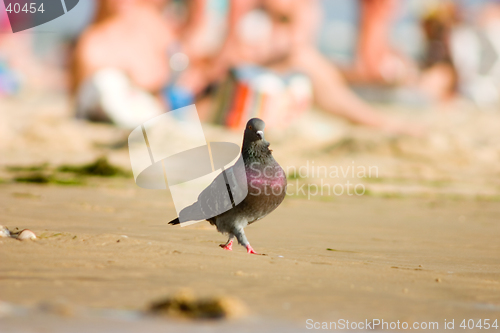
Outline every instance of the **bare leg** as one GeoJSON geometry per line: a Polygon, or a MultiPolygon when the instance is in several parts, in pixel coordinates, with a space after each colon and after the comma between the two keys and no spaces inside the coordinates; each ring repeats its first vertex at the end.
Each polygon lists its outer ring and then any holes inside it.
{"type": "Polygon", "coordinates": [[[391,31],[397,11],[399,3],[397,0],[360,0],[360,25],[354,71],[352,73],[351,79],[363,83],[404,84],[408,84],[417,79],[417,68],[415,64],[392,46],[390,40],[391,31]]]}
{"type": "Polygon", "coordinates": [[[350,90],[339,72],[330,61],[325,58],[316,50],[311,47],[306,47],[296,51],[292,59],[292,64],[296,68],[302,71],[310,77],[313,85],[316,102],[322,108],[328,111],[343,117],[355,123],[377,127],[381,126],[383,122],[383,117],[362,101],[350,90]]]}
{"type": "Polygon", "coordinates": [[[252,254],[258,254],[258,253],[254,251],[254,250],[249,243],[245,235],[243,228],[239,228],[241,229],[235,229],[233,232],[237,239],[239,244],[240,244],[246,247],[247,251],[247,253],[252,254]]]}
{"type": "Polygon", "coordinates": [[[342,117],[354,123],[383,129],[392,132],[410,134],[415,134],[416,130],[410,126],[394,119],[389,118],[378,112],[362,100],[350,90],[340,73],[334,65],[314,48],[306,46],[296,50],[291,58],[291,66],[302,71],[309,76],[312,82],[316,101],[319,107],[327,111],[342,117]]]}
{"type": "Polygon", "coordinates": [[[232,249],[232,247],[234,236],[231,232],[229,235],[228,242],[227,240],[226,244],[220,244],[220,248],[221,247],[226,250],[231,251],[232,249]]]}

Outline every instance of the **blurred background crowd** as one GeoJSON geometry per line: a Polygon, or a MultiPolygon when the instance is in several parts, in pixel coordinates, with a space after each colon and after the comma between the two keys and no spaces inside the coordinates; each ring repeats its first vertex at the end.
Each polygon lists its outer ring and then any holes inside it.
{"type": "Polygon", "coordinates": [[[326,113],[362,125],[393,133],[419,135],[421,128],[380,112],[372,107],[372,103],[393,103],[421,107],[452,104],[459,100],[468,100],[480,109],[497,109],[500,105],[500,1],[491,0],[170,0],[82,0],[74,9],[56,20],[24,32],[12,34],[3,3],[0,3],[0,99],[15,98],[27,91],[48,91],[66,94],[71,97],[74,115],[87,120],[111,122],[121,127],[131,128],[163,112],[195,103],[203,121],[240,129],[250,117],[260,117],[273,127],[285,127],[314,106],[326,113]]]}

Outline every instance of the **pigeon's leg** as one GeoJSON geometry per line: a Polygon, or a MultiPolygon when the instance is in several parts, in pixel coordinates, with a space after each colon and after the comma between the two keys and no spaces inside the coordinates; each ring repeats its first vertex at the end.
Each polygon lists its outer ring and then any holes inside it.
{"type": "Polygon", "coordinates": [[[220,248],[221,247],[226,250],[231,251],[232,249],[232,247],[234,236],[231,232],[229,235],[228,242],[227,240],[226,244],[220,244],[220,248]]]}
{"type": "Polygon", "coordinates": [[[253,248],[252,248],[250,244],[249,243],[246,247],[247,251],[247,253],[252,254],[260,254],[256,252],[255,252],[253,248]]]}
{"type": "Polygon", "coordinates": [[[254,250],[249,243],[245,235],[243,228],[239,228],[234,230],[233,233],[236,237],[238,241],[238,243],[246,247],[247,251],[247,253],[252,254],[258,254],[258,253],[254,251],[254,250]]]}

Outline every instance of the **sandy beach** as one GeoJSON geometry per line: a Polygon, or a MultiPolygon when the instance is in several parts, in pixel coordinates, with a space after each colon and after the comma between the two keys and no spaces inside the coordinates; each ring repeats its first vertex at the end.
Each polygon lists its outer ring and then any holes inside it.
{"type": "MultiPolygon", "coordinates": [[[[26,331],[51,323],[53,332],[84,324],[81,331],[139,325],[155,330],[167,327],[188,330],[198,326],[220,331],[286,328],[299,331],[307,330],[307,323],[382,319],[389,322],[438,322],[441,330],[445,321],[455,320],[456,329],[464,319],[500,319],[500,283],[498,143],[493,135],[495,114],[482,114],[474,123],[467,121],[467,112],[432,115],[434,134],[417,139],[385,136],[338,122],[329,122],[331,138],[322,139],[301,131],[275,134],[269,129],[274,154],[283,166],[321,165],[343,167],[377,166],[377,176],[337,178],[289,175],[289,184],[344,184],[348,179],[364,187],[364,195],[303,195],[293,191],[275,213],[247,228],[247,235],[254,248],[265,255],[248,255],[243,247],[236,245],[231,253],[218,248],[227,239],[206,222],[184,227],[166,225],[177,215],[169,191],[140,189],[131,176],[109,177],[85,176],[73,184],[54,170],[58,165],[86,163],[104,154],[113,163],[129,171],[127,147],[121,144],[127,133],[108,125],[96,125],[77,122],[67,115],[64,102],[37,103],[36,117],[28,117],[34,110],[27,105],[3,103],[2,117],[18,127],[16,131],[4,132],[2,168],[0,190],[0,223],[10,229],[31,229],[39,238],[33,241],[21,241],[10,238],[0,238],[0,284],[2,305],[0,324],[8,331],[26,331]],[[198,298],[233,297],[247,308],[233,321],[207,325],[167,316],[151,321],[142,317],[153,302],[171,297],[182,290],[188,290],[198,298]],[[40,167],[42,173],[54,173],[46,184],[19,183],[16,178],[44,162],[49,164],[40,167]],[[445,128],[452,122],[463,125],[462,136],[454,135],[445,128]],[[117,313],[134,314],[134,320],[115,318],[117,313]],[[83,320],[89,311],[102,311],[92,320],[83,320]],[[100,320],[108,324],[111,319],[119,323],[100,327],[100,320]],[[80,140],[70,139],[76,131],[80,140]]],[[[205,132],[209,140],[226,140],[239,143],[241,134],[208,127],[205,132]]]]}
{"type": "Polygon", "coordinates": [[[248,228],[248,237],[265,256],[247,255],[244,248],[238,246],[230,253],[217,247],[226,239],[205,222],[182,228],[165,225],[170,217],[176,215],[167,192],[137,189],[131,181],[98,181],[87,187],[70,187],[27,185],[2,185],[0,193],[2,205],[2,224],[32,229],[40,238],[35,241],[1,240],[1,269],[2,301],[30,307],[45,303],[79,307],[145,311],[151,302],[173,294],[183,288],[189,288],[201,297],[235,296],[247,305],[251,316],[273,320],[279,319],[303,328],[307,319],[330,322],[342,319],[361,321],[379,318],[388,321],[433,321],[496,318],[500,315],[499,252],[498,238],[500,233],[497,217],[500,209],[497,202],[474,200],[442,200],[411,198],[340,197],[327,201],[290,199],[274,214],[265,220],[248,228]]]}
{"type": "Polygon", "coordinates": [[[292,333],[318,331],[387,332],[421,331],[500,332],[500,0],[435,1],[400,0],[276,1],[63,0],[59,1],[0,1],[0,333],[193,333],[292,333]],[[191,221],[206,217],[246,246],[231,242],[207,221],[191,221]],[[249,197],[260,190],[280,190],[270,198],[249,197]],[[243,173],[257,185],[245,183],[243,173]],[[286,179],[286,196],[280,194],[286,179]],[[269,156],[269,150],[284,171],[269,156]]]}

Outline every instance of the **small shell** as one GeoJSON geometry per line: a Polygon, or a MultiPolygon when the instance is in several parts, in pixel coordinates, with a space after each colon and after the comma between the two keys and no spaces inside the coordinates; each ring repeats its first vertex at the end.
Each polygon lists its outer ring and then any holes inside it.
{"type": "Polygon", "coordinates": [[[1,225],[0,226],[0,238],[6,237],[10,237],[11,235],[9,230],[5,227],[1,225]]]}
{"type": "Polygon", "coordinates": [[[24,229],[17,235],[17,239],[22,240],[29,240],[27,239],[33,240],[37,238],[35,234],[35,233],[28,229],[24,229]]]}

